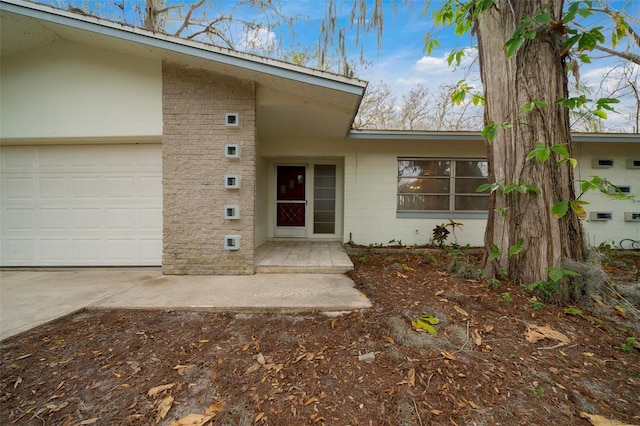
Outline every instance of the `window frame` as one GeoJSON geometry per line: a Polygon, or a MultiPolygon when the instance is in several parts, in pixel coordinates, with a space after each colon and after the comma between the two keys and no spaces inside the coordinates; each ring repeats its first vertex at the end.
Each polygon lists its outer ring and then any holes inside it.
{"type": "MultiPolygon", "coordinates": [[[[457,162],[473,161],[486,162],[487,158],[473,157],[413,157],[396,157],[396,217],[401,218],[471,218],[486,219],[488,216],[488,210],[454,210],[455,206],[455,197],[462,195],[469,196],[488,197],[488,194],[478,193],[474,194],[468,193],[457,193],[455,189],[457,174],[457,162]],[[401,176],[399,172],[398,167],[400,161],[448,161],[450,169],[449,176],[439,176],[436,178],[445,178],[449,179],[449,192],[446,194],[449,198],[449,210],[399,210],[399,197],[402,195],[412,195],[408,193],[400,193],[399,188],[400,179],[412,176],[401,176]]],[[[423,195],[444,195],[444,193],[426,193],[423,195]]]]}

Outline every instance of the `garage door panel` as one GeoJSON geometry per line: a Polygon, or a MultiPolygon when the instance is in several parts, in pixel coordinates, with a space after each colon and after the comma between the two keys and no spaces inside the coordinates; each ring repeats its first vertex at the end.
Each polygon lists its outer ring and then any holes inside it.
{"type": "Polygon", "coordinates": [[[157,208],[151,209],[144,208],[139,211],[140,216],[140,220],[139,227],[141,230],[154,231],[162,231],[162,209],[157,208]]]}
{"type": "Polygon", "coordinates": [[[66,259],[66,253],[68,253],[70,249],[70,241],[65,238],[59,238],[57,239],[41,239],[38,243],[38,257],[42,265],[55,265],[65,261],[66,259]]]}
{"type": "Polygon", "coordinates": [[[69,195],[68,191],[67,184],[68,179],[61,177],[50,177],[44,176],[39,179],[39,194],[40,198],[45,199],[66,199],[69,195]]]}
{"type": "Polygon", "coordinates": [[[101,191],[100,178],[86,177],[72,177],[72,198],[95,199],[100,199],[101,191]]]}
{"type": "Polygon", "coordinates": [[[113,230],[133,230],[137,228],[137,219],[136,221],[137,211],[134,209],[106,209],[106,228],[113,230]]]}
{"type": "Polygon", "coordinates": [[[135,188],[134,181],[134,177],[110,177],[104,179],[104,190],[106,196],[110,198],[131,198],[135,195],[132,190],[135,188]]]}
{"type": "Polygon", "coordinates": [[[36,226],[35,214],[34,210],[21,208],[7,208],[2,216],[3,224],[3,230],[9,231],[17,231],[30,230],[36,226]]]}
{"type": "Polygon", "coordinates": [[[70,228],[69,213],[68,209],[58,208],[41,208],[39,211],[39,219],[40,229],[43,231],[55,231],[66,230],[70,228]]]}
{"type": "Polygon", "coordinates": [[[162,212],[161,145],[120,145],[29,146],[0,148],[0,186],[2,190],[0,196],[0,266],[40,266],[160,265],[162,255],[162,212]]]}
{"type": "Polygon", "coordinates": [[[36,197],[36,192],[35,190],[36,186],[33,178],[27,177],[7,177],[2,184],[4,194],[8,200],[34,200],[36,197]]]}

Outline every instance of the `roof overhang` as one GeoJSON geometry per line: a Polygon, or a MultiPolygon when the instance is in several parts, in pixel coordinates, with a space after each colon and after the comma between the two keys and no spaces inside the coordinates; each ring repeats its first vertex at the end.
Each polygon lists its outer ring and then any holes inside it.
{"type": "Polygon", "coordinates": [[[205,69],[220,74],[255,82],[257,95],[257,124],[259,137],[315,138],[320,137],[343,137],[349,132],[354,117],[366,88],[366,82],[360,80],[289,64],[284,62],[151,32],[90,16],[85,16],[39,4],[15,0],[1,0],[0,5],[0,55],[7,55],[60,41],[73,42],[120,52],[145,58],[175,62],[186,66],[205,69]]]}
{"type": "MultiPolygon", "coordinates": [[[[485,139],[480,132],[468,131],[417,131],[395,130],[351,130],[347,137],[348,139],[359,140],[384,141],[384,140],[395,141],[404,141],[441,142],[445,141],[452,142],[459,141],[457,142],[475,141],[479,143],[484,143],[485,139]]],[[[572,133],[572,142],[583,143],[640,143],[640,135],[636,134],[618,133],[572,133]]]]}

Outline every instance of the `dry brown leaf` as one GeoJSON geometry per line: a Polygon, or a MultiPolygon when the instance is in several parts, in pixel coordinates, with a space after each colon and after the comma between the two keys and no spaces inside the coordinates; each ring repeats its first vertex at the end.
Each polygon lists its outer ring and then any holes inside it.
{"type": "Polygon", "coordinates": [[[99,418],[95,417],[97,418],[93,418],[85,420],[79,423],[79,425],[87,425],[94,424],[98,422],[99,418]]]}
{"type": "Polygon", "coordinates": [[[466,317],[470,315],[464,310],[460,307],[456,305],[454,305],[454,308],[457,312],[466,317]]]}
{"type": "Polygon", "coordinates": [[[194,414],[190,414],[182,418],[169,424],[169,426],[204,426],[207,422],[213,418],[213,416],[209,415],[194,414]]]}
{"type": "Polygon", "coordinates": [[[492,325],[486,325],[485,328],[485,332],[488,333],[494,330],[494,326],[492,325]]]}
{"type": "Polygon", "coordinates": [[[253,363],[245,372],[245,374],[250,374],[257,371],[260,367],[260,364],[256,363],[253,363]]]}
{"type": "Polygon", "coordinates": [[[438,290],[435,294],[435,296],[439,296],[445,293],[445,291],[443,290],[438,290]]]}
{"type": "Polygon", "coordinates": [[[580,412],[580,417],[588,419],[593,426],[635,426],[630,424],[625,423],[615,420],[610,420],[600,415],[592,415],[588,413],[584,412],[580,412]]]}
{"type": "Polygon", "coordinates": [[[174,400],[173,396],[167,395],[160,401],[156,409],[157,411],[156,424],[166,417],[167,414],[171,408],[174,400]]]}
{"type": "Polygon", "coordinates": [[[481,409],[481,407],[472,401],[468,400],[470,401],[467,401],[472,408],[479,410],[481,409]]]}
{"type": "Polygon", "coordinates": [[[408,276],[399,272],[400,271],[394,271],[398,277],[400,277],[404,279],[408,279],[408,276]]]}
{"type": "Polygon", "coordinates": [[[254,424],[258,422],[265,416],[265,412],[263,411],[258,414],[254,420],[254,424]]]}
{"type": "Polygon", "coordinates": [[[156,396],[159,393],[172,388],[177,384],[174,383],[170,383],[172,384],[168,384],[157,386],[152,388],[147,392],[147,396],[150,397],[156,396]]]}
{"type": "Polygon", "coordinates": [[[264,366],[266,361],[264,355],[262,353],[258,353],[256,357],[256,360],[259,364],[264,366]]]}
{"type": "Polygon", "coordinates": [[[209,406],[205,411],[205,415],[214,415],[219,412],[221,412],[224,406],[224,400],[221,400],[209,406]]]}
{"type": "Polygon", "coordinates": [[[442,351],[441,354],[446,358],[455,361],[459,360],[458,359],[455,355],[450,353],[446,351],[442,351]]]}
{"type": "Polygon", "coordinates": [[[472,333],[472,337],[476,345],[479,346],[482,344],[482,338],[478,330],[477,329],[473,329],[471,335],[472,333]]]}
{"type": "Polygon", "coordinates": [[[565,345],[570,343],[570,339],[565,335],[559,332],[554,330],[548,325],[542,326],[531,325],[530,327],[529,325],[525,334],[526,340],[532,343],[536,343],[540,340],[547,339],[555,340],[565,345]]]}
{"type": "Polygon", "coordinates": [[[312,397],[310,398],[306,401],[305,401],[304,405],[306,406],[318,401],[315,397],[312,397]]]}
{"type": "Polygon", "coordinates": [[[440,415],[443,413],[441,412],[443,411],[434,409],[430,411],[432,412],[431,413],[435,415],[440,415]]]}
{"type": "Polygon", "coordinates": [[[415,386],[415,370],[416,369],[412,368],[408,371],[407,381],[410,386],[415,386]]]}

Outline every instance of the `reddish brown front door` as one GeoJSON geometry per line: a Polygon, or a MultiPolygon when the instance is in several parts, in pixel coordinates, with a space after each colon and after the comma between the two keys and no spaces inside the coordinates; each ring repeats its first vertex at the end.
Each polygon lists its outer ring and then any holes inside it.
{"type": "Polygon", "coordinates": [[[280,234],[284,236],[304,236],[306,223],[306,166],[277,166],[276,191],[276,226],[281,230],[280,234]]]}

